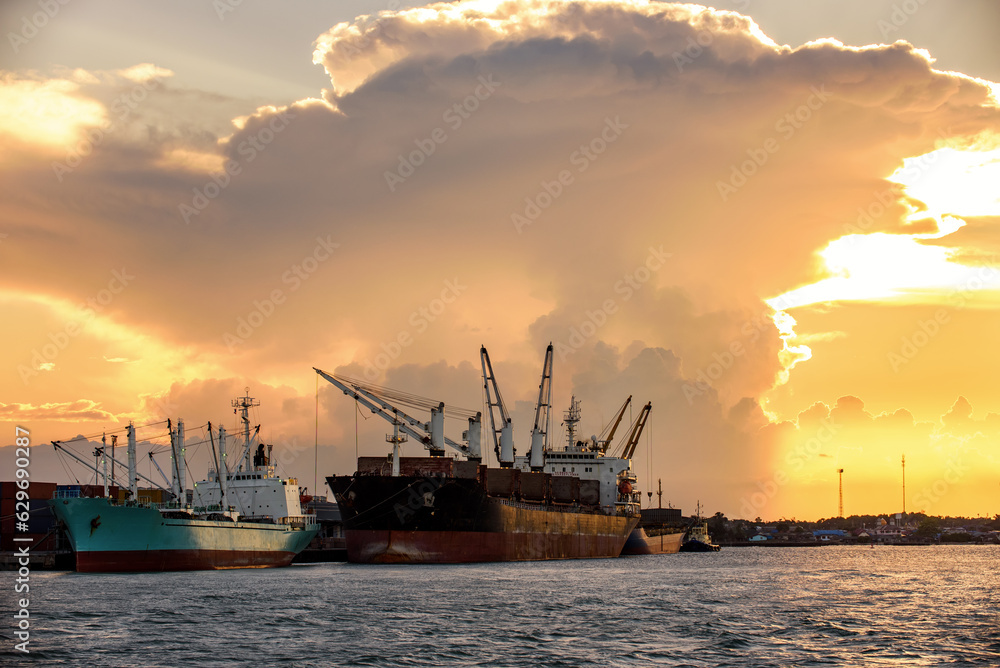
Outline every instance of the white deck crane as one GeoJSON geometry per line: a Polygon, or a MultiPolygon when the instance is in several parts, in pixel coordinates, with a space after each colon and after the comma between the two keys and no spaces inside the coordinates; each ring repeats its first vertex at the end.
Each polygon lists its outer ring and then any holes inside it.
{"type": "Polygon", "coordinates": [[[447,437],[444,433],[445,403],[441,402],[436,406],[430,406],[430,421],[424,422],[407,414],[378,393],[375,388],[349,378],[329,374],[319,369],[313,368],[319,375],[348,395],[352,396],[361,404],[394,425],[393,450],[393,476],[399,476],[399,430],[422,443],[432,456],[444,456],[444,447],[449,446],[466,456],[469,461],[481,462],[481,422],[482,416],[480,412],[468,418],[469,425],[464,434],[467,443],[459,443],[447,437]]]}
{"type": "Polygon", "coordinates": [[[545,463],[545,453],[548,449],[548,435],[550,430],[551,412],[551,392],[552,378],[553,346],[550,342],[546,350],[541,381],[539,388],[539,395],[536,407],[534,425],[531,433],[530,460],[530,467],[532,471],[543,471],[545,463]]]}
{"type": "Polygon", "coordinates": [[[505,406],[496,381],[487,349],[483,346],[481,350],[481,358],[485,391],[495,452],[500,468],[509,468],[513,467],[516,451],[513,444],[513,433],[512,420],[505,406]],[[494,408],[499,412],[499,420],[500,426],[498,427],[494,408]]]}

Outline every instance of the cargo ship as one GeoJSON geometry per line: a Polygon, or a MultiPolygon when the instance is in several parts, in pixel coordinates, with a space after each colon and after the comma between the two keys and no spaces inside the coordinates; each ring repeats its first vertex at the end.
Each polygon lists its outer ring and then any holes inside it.
{"type": "Polygon", "coordinates": [[[640,526],[635,528],[628,538],[622,551],[622,555],[674,554],[680,552],[685,534],[684,530],[680,530],[669,528],[649,528],[640,526]]]}
{"type": "Polygon", "coordinates": [[[639,495],[629,461],[651,408],[647,403],[633,425],[618,457],[609,448],[628,402],[622,407],[606,438],[576,441],[575,428],[580,418],[580,403],[573,398],[566,414],[567,445],[560,449],[549,448],[552,354],[552,344],[547,348],[528,456],[515,456],[511,420],[499,392],[486,349],[481,349],[484,387],[490,423],[484,430],[482,412],[450,408],[435,402],[316,369],[317,373],[362,405],[393,424],[393,435],[385,437],[393,449],[386,457],[360,457],[356,473],[326,478],[341,511],[346,537],[348,561],[358,563],[460,563],[617,557],[639,520],[639,495]],[[460,443],[443,435],[446,412],[468,421],[460,443]],[[491,435],[499,469],[482,465],[482,430],[491,435]],[[409,436],[422,443],[430,456],[400,457],[400,446],[409,436]],[[430,408],[430,420],[425,422],[406,413],[404,409],[430,408]],[[464,460],[445,456],[445,447],[452,447],[464,460]]]}
{"type": "MultiPolygon", "coordinates": [[[[658,480],[658,488],[656,493],[659,501],[658,508],[649,508],[641,510],[641,519],[639,524],[630,535],[622,551],[622,555],[674,554],[680,551],[686,534],[680,509],[662,507],[662,480],[658,480]]],[[[653,492],[649,492],[651,498],[653,492]]]]}
{"type": "MultiPolygon", "coordinates": [[[[169,502],[151,503],[139,498],[136,482],[143,477],[136,471],[136,428],[131,424],[125,429],[128,437],[127,465],[122,465],[103,447],[96,453],[104,462],[104,496],[91,497],[59,495],[49,502],[57,519],[64,525],[76,557],[77,572],[137,572],[281,567],[290,564],[295,556],[307,546],[319,530],[314,517],[301,512],[299,486],[294,478],[281,479],[271,463],[271,447],[257,441],[259,425],[251,436],[248,410],[259,403],[248,395],[232,401],[243,423],[243,450],[237,466],[231,470],[227,460],[225,428],[206,425],[215,466],[192,490],[185,490],[185,442],[183,421],[167,422],[171,445],[172,477],[169,502]],[[115,463],[128,470],[128,488],[119,499],[112,496],[115,463]],[[107,461],[112,462],[112,478],[107,477],[107,461]]],[[[73,454],[58,440],[52,445],[101,474],[100,470],[73,454]]]]}

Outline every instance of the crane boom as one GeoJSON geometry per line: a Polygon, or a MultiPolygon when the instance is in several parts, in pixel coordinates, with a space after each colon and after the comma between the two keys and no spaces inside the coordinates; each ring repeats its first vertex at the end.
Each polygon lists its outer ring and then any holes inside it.
{"type": "Polygon", "coordinates": [[[648,402],[642,409],[634,425],[623,450],[623,459],[630,459],[633,455],[651,410],[651,402],[648,402]]]}
{"type": "Polygon", "coordinates": [[[481,359],[486,397],[490,421],[490,430],[492,434],[495,452],[499,463],[502,468],[512,467],[516,451],[513,446],[512,420],[506,408],[499,390],[487,349],[482,345],[481,350],[481,359]],[[498,428],[494,409],[499,410],[499,417],[500,427],[498,428]]]}
{"type": "Polygon", "coordinates": [[[444,404],[439,402],[438,407],[431,409],[431,422],[424,422],[406,413],[383,398],[359,384],[346,379],[342,379],[318,369],[314,368],[317,373],[329,382],[354,398],[373,412],[394,425],[398,425],[400,430],[423,444],[430,452],[431,456],[444,456],[443,445],[447,445],[466,455],[471,460],[480,460],[478,428],[481,423],[481,413],[469,419],[468,445],[456,442],[443,434],[444,404]]]}
{"type": "MultiPolygon", "coordinates": [[[[78,461],[91,470],[100,473],[94,465],[82,459],[67,448],[59,441],[51,441],[56,451],[60,451],[78,461]]],[[[137,472],[137,476],[145,480],[157,488],[166,491],[166,489],[154,481],[137,472]]],[[[122,467],[122,463],[114,459],[112,455],[107,455],[112,461],[117,463],[122,467]]]]}
{"type": "Polygon", "coordinates": [[[606,451],[613,441],[615,433],[623,418],[625,412],[630,404],[633,395],[629,395],[619,410],[607,436],[603,441],[602,451],[606,451]]]}
{"type": "Polygon", "coordinates": [[[548,438],[551,413],[551,392],[552,378],[553,346],[551,342],[546,350],[541,381],[539,387],[539,394],[531,437],[530,462],[530,468],[534,471],[539,471],[544,467],[545,453],[548,449],[548,438]]]}

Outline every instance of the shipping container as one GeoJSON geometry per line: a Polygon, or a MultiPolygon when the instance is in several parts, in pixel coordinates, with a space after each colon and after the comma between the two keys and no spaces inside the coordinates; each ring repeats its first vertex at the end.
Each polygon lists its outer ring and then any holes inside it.
{"type": "Polygon", "coordinates": [[[682,523],[682,513],[681,509],[673,508],[657,508],[653,509],[645,509],[641,510],[642,524],[655,524],[678,523],[682,523]]]}
{"type": "Polygon", "coordinates": [[[593,506],[601,504],[600,491],[600,480],[580,480],[580,492],[579,496],[581,504],[593,506]]]}
{"type": "Polygon", "coordinates": [[[472,479],[477,479],[479,471],[479,463],[472,461],[454,461],[453,466],[454,478],[472,479]]]}
{"type": "Polygon", "coordinates": [[[390,475],[392,465],[390,460],[385,457],[360,457],[358,460],[358,473],[363,474],[377,474],[390,475]]]}
{"type": "Polygon", "coordinates": [[[575,476],[553,476],[551,480],[552,497],[555,502],[562,503],[573,503],[578,501],[580,496],[580,478],[575,476]]]}
{"type": "MultiPolygon", "coordinates": [[[[28,494],[29,498],[42,499],[46,499],[51,498],[57,487],[57,483],[43,482],[37,482],[29,479],[27,489],[25,490],[28,494]]],[[[0,483],[0,499],[12,499],[16,498],[17,491],[21,489],[17,484],[17,481],[4,481],[0,483]]]]}
{"type": "Polygon", "coordinates": [[[33,499],[29,501],[30,507],[30,515],[28,525],[28,533],[46,533],[56,525],[56,520],[47,500],[41,499],[33,499]]]}
{"type": "Polygon", "coordinates": [[[453,466],[456,460],[446,457],[400,457],[400,470],[402,476],[413,477],[451,477],[453,474],[453,466]]]}
{"type": "MultiPolygon", "coordinates": [[[[52,497],[57,487],[57,483],[41,482],[37,482],[29,480],[28,488],[25,490],[28,494],[29,498],[36,499],[48,499],[52,497]]],[[[19,488],[15,481],[5,481],[0,483],[0,499],[14,499],[19,488]]]]}
{"type": "Polygon", "coordinates": [[[527,500],[538,501],[545,500],[548,496],[550,474],[542,472],[522,472],[520,476],[520,491],[521,497],[527,500]]]}
{"type": "Polygon", "coordinates": [[[57,487],[57,483],[45,482],[37,482],[31,481],[29,489],[30,498],[35,499],[49,499],[53,498],[57,487]]]}
{"type": "Polygon", "coordinates": [[[141,489],[137,490],[137,498],[141,501],[148,503],[163,503],[165,500],[165,495],[164,490],[155,488],[151,489],[141,489]]]}
{"type": "Polygon", "coordinates": [[[518,469],[509,468],[505,469],[488,469],[486,472],[486,483],[487,493],[491,496],[506,498],[512,497],[518,490],[518,484],[520,472],[518,469]]]}

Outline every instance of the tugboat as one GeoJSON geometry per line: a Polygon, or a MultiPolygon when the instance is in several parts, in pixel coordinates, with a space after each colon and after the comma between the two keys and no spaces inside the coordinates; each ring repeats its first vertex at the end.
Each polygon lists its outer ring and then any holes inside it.
{"type": "Polygon", "coordinates": [[[700,502],[696,514],[695,523],[688,529],[684,537],[684,540],[680,547],[680,552],[720,552],[721,546],[713,543],[708,532],[707,522],[700,517],[700,502]]]}

